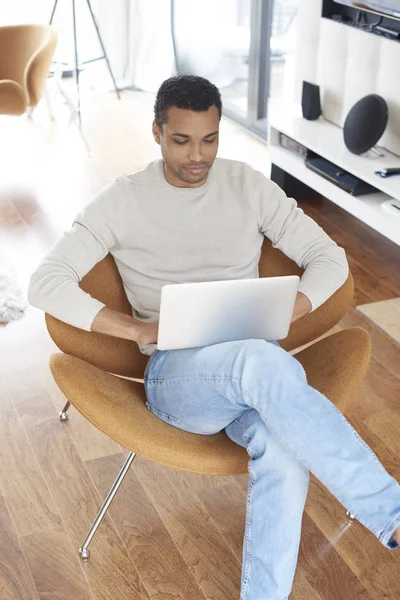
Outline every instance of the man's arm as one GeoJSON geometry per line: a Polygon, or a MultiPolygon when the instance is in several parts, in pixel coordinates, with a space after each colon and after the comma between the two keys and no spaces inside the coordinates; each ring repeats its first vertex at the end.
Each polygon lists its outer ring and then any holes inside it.
{"type": "Polygon", "coordinates": [[[288,198],[284,192],[274,183],[261,174],[253,171],[256,206],[256,210],[260,231],[272,241],[272,246],[280,250],[304,270],[301,278],[292,322],[307,313],[314,310],[324,303],[338,289],[346,282],[349,273],[349,269],[344,249],[338,246],[314,220],[306,215],[293,198],[288,198]],[[306,298],[311,306],[309,312],[306,298]]]}
{"type": "Polygon", "coordinates": [[[101,302],[79,288],[79,281],[118,244],[123,224],[125,197],[119,182],[109,185],[75,218],[72,228],[68,231],[52,246],[31,277],[28,292],[28,299],[30,303],[64,322],[81,329],[136,341],[140,344],[151,343],[143,340],[153,339],[158,325],[143,323],[130,316],[108,308],[101,302]]]}
{"type": "Polygon", "coordinates": [[[76,223],[73,228],[62,237],[49,251],[31,277],[28,292],[28,299],[30,303],[66,323],[88,331],[92,331],[124,339],[130,339],[140,344],[157,343],[158,324],[148,324],[135,319],[131,316],[109,308],[104,304],[83,291],[78,284],[84,275],[108,253],[108,247],[85,227],[76,223]]]}

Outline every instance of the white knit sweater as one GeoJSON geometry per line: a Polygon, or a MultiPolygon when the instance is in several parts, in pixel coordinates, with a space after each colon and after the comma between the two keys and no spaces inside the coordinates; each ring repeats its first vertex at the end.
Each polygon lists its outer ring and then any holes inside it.
{"type": "MultiPolygon", "coordinates": [[[[165,178],[162,159],[156,160],[137,173],[119,176],[98,195],[75,219],[71,228],[52,246],[31,277],[28,293],[29,302],[59,319],[76,327],[89,331],[96,314],[105,305],[80,289],[77,283],[109,252],[113,255],[135,318],[147,322],[158,322],[161,290],[164,284],[250,278],[258,277],[258,265],[264,234],[278,248],[305,270],[298,289],[309,298],[314,310],[329,298],[347,280],[348,268],[345,252],[310,218],[277,185],[245,163],[217,157],[204,184],[196,188],[180,188],[169,184],[165,178]]],[[[151,354],[157,346],[151,345],[139,348],[145,354],[151,354]]]]}

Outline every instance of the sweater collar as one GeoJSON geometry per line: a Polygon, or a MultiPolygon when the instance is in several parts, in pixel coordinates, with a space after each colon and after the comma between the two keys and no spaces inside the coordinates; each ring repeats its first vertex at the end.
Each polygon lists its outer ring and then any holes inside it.
{"type": "Polygon", "coordinates": [[[213,178],[213,176],[215,161],[209,171],[207,179],[204,184],[198,187],[178,187],[171,184],[166,180],[164,172],[164,162],[162,158],[155,161],[155,167],[157,182],[167,192],[176,196],[189,197],[194,197],[199,196],[206,192],[210,188],[213,178]]]}

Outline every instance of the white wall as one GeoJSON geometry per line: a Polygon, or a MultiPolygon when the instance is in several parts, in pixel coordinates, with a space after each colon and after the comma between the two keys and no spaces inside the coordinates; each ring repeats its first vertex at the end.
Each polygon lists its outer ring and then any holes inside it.
{"type": "Polygon", "coordinates": [[[351,107],[361,98],[372,93],[380,94],[387,101],[389,108],[389,121],[387,130],[378,143],[400,156],[400,43],[329,20],[321,18],[322,0],[302,0],[299,5],[297,58],[294,100],[301,103],[302,81],[306,80],[321,86],[322,109],[325,118],[342,126],[351,107]]]}

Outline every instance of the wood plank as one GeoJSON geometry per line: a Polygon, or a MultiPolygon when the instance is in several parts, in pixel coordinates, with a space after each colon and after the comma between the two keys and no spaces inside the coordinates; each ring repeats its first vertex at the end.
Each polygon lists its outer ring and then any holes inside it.
{"type": "Polygon", "coordinates": [[[16,410],[19,420],[22,425],[29,422],[39,422],[55,415],[55,408],[50,396],[40,377],[40,365],[35,364],[24,360],[17,368],[11,370],[3,371],[2,376],[2,380],[3,392],[9,396],[16,410]]]}
{"type": "Polygon", "coordinates": [[[299,561],[302,566],[302,571],[312,588],[317,590],[321,598],[332,600],[340,600],[353,598],[359,600],[371,600],[378,597],[370,594],[365,586],[336,551],[334,546],[322,533],[305,511],[303,515],[303,528],[307,535],[301,538],[299,554],[299,561]]]}
{"type": "Polygon", "coordinates": [[[35,589],[34,583],[26,563],[15,529],[8,511],[3,497],[0,492],[0,596],[1,600],[38,600],[38,596],[35,589]]]}
{"type": "Polygon", "coordinates": [[[331,552],[333,548],[348,566],[350,571],[344,571],[342,565],[338,565],[338,570],[335,574],[338,584],[338,590],[343,589],[343,594],[337,599],[365,597],[352,593],[349,587],[346,594],[343,588],[349,586],[348,582],[353,580],[351,573],[355,574],[369,593],[368,597],[378,600],[395,600],[400,597],[400,580],[398,576],[399,571],[400,555],[385,548],[377,538],[366,528],[356,520],[350,522],[346,515],[346,510],[341,504],[321,483],[318,479],[311,475],[308,495],[305,508],[307,516],[306,522],[311,528],[311,523],[321,531],[324,536],[325,541],[318,549],[318,539],[313,543],[308,531],[307,539],[314,548],[314,554],[308,558],[315,574],[321,573],[321,568],[318,557],[319,553],[331,552]]]}
{"type": "Polygon", "coordinates": [[[320,197],[319,211],[326,220],[338,227],[350,231],[353,238],[362,246],[369,247],[373,246],[385,260],[395,266],[398,266],[399,250],[399,246],[375,230],[334,203],[323,197],[320,197]]]}
{"type": "Polygon", "coordinates": [[[385,300],[393,297],[393,291],[377,276],[371,273],[363,266],[349,253],[347,255],[348,264],[354,280],[355,290],[355,303],[357,306],[364,303],[364,298],[369,298],[369,302],[375,302],[385,300]]]}
{"type": "Polygon", "coordinates": [[[0,483],[3,494],[19,535],[25,535],[50,529],[61,529],[61,522],[57,509],[34,456],[11,401],[9,394],[3,394],[0,406],[0,453],[2,457],[0,464],[0,483]]]}
{"type": "Polygon", "coordinates": [[[389,371],[398,378],[400,378],[400,345],[396,343],[366,318],[354,309],[350,309],[340,321],[340,325],[345,328],[354,327],[361,327],[367,331],[371,338],[373,355],[374,359],[381,363],[389,371]]]}
{"type": "Polygon", "coordinates": [[[215,524],[193,492],[190,481],[195,478],[195,474],[188,473],[166,468],[161,465],[137,457],[134,462],[135,473],[144,487],[154,506],[172,537],[206,597],[210,597],[214,600],[232,600],[240,595],[241,563],[233,555],[229,547],[220,534],[215,524]]]}
{"type": "MultiPolygon", "coordinates": [[[[127,474],[109,510],[111,518],[139,574],[148,593],[151,598],[171,598],[185,600],[204,600],[205,596],[199,587],[194,577],[138,479],[132,467],[127,474]]],[[[101,497],[105,497],[112,485],[123,463],[123,454],[85,462],[86,467],[101,497]]]]}
{"type": "Polygon", "coordinates": [[[322,598],[320,594],[313,588],[307,579],[305,575],[301,569],[297,568],[294,577],[292,591],[290,596],[290,600],[329,600],[329,598],[322,598]]]}
{"type": "MultiPolygon", "coordinates": [[[[40,423],[27,426],[29,439],[48,485],[62,515],[64,527],[77,551],[87,534],[102,501],[98,496],[86,470],[68,434],[56,418],[52,418],[40,423]]],[[[106,515],[90,545],[91,555],[90,560],[82,563],[91,588],[97,600],[115,600],[115,591],[118,590],[118,600],[148,600],[148,596],[140,579],[123,545],[114,528],[106,515]]]]}
{"type": "Polygon", "coordinates": [[[20,541],[35,584],[36,589],[40,600],[94,600],[94,599],[78,558],[68,537],[65,532],[55,531],[47,531],[22,537],[20,541]]]}
{"type": "MultiPolygon", "coordinates": [[[[86,419],[71,405],[67,413],[71,416],[68,421],[62,423],[72,440],[79,455],[82,462],[116,454],[121,453],[121,446],[111,438],[95,427],[86,419]]],[[[54,380],[47,364],[46,369],[47,375],[44,379],[44,383],[54,405],[54,414],[58,414],[64,405],[67,399],[54,380]]]]}
{"type": "Polygon", "coordinates": [[[248,482],[239,482],[232,476],[230,482],[220,487],[213,487],[200,493],[200,498],[206,509],[239,562],[242,562],[242,557],[245,529],[246,506],[248,482]]]}
{"type": "Polygon", "coordinates": [[[400,274],[398,266],[399,256],[399,247],[393,244],[394,248],[389,253],[385,252],[386,244],[384,236],[377,234],[378,238],[371,236],[373,231],[370,227],[366,233],[359,234],[360,223],[362,228],[363,224],[348,213],[338,207],[330,207],[331,202],[318,198],[311,201],[305,200],[299,200],[299,207],[319,224],[336,243],[345,249],[347,254],[359,260],[364,268],[371,273],[379,276],[380,280],[392,291],[391,297],[400,296],[400,274]]]}
{"type": "Polygon", "coordinates": [[[364,421],[369,430],[378,436],[385,444],[387,446],[398,456],[400,455],[400,438],[399,434],[400,430],[400,415],[398,410],[396,411],[389,409],[387,410],[380,410],[371,416],[364,419],[364,421]]]}
{"type": "Polygon", "coordinates": [[[369,418],[383,411],[390,411],[393,416],[397,415],[399,410],[400,386],[400,380],[395,376],[382,364],[373,357],[372,357],[369,370],[365,382],[365,395],[362,400],[365,401],[365,398],[372,402],[374,409],[369,412],[368,417],[369,418]]]}

